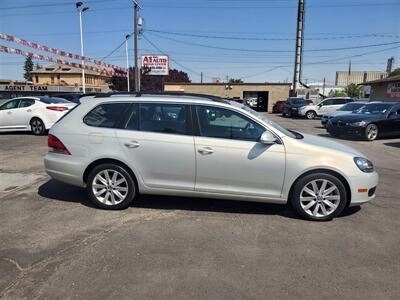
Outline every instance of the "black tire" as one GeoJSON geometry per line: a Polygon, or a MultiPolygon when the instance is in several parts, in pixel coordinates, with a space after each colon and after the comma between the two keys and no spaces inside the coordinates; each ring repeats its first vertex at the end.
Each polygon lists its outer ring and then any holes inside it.
{"type": "MultiPolygon", "coordinates": [[[[134,180],[129,172],[124,167],[111,163],[106,164],[102,164],[97,166],[90,171],[87,181],[87,191],[89,195],[92,202],[98,207],[103,209],[112,210],[118,210],[127,208],[131,203],[134,199],[137,193],[137,188],[134,180]],[[96,177],[97,175],[102,174],[106,174],[103,172],[109,172],[107,173],[115,172],[119,173],[115,181],[120,180],[123,178],[126,180],[119,188],[127,188],[127,192],[119,193],[126,197],[122,200],[116,198],[117,193],[115,195],[116,190],[110,186],[103,188],[106,189],[105,194],[99,194],[98,198],[95,194],[94,184],[99,185],[94,182],[99,182],[96,177]],[[107,203],[111,201],[111,198],[119,200],[115,204],[107,203]],[[101,195],[105,195],[102,202],[99,200],[101,195]],[[105,201],[106,196],[107,192],[109,195],[105,201]]],[[[103,189],[100,186],[99,189],[103,189]]]]}
{"type": "Polygon", "coordinates": [[[373,141],[377,139],[379,134],[379,130],[377,125],[372,123],[372,124],[367,125],[365,129],[364,136],[367,141],[373,141]],[[371,133],[374,131],[375,131],[375,133],[371,133]]]}
{"type": "Polygon", "coordinates": [[[310,119],[314,119],[316,118],[316,114],[315,111],[307,111],[306,114],[306,118],[312,120],[310,119]]]}
{"type": "Polygon", "coordinates": [[[38,118],[33,118],[30,122],[30,126],[32,134],[37,135],[35,136],[40,136],[45,134],[46,133],[46,129],[44,124],[42,120],[38,118]]]}
{"type": "Polygon", "coordinates": [[[322,173],[315,173],[303,176],[296,181],[292,189],[291,196],[289,200],[296,213],[301,217],[308,220],[319,221],[328,221],[339,215],[347,205],[347,195],[345,186],[338,177],[330,174],[320,172],[322,173]],[[333,185],[337,188],[332,193],[336,194],[327,197],[335,197],[339,200],[331,200],[331,198],[323,200],[319,199],[311,200],[300,200],[301,193],[311,196],[307,198],[313,198],[309,193],[302,190],[310,185],[315,179],[317,186],[320,190],[323,184],[319,185],[317,183],[324,180],[328,182],[326,186],[330,189],[333,185]],[[316,201],[310,208],[308,213],[305,209],[312,201],[316,201]],[[325,216],[321,206],[324,206],[324,211],[330,213],[325,216]],[[336,208],[326,205],[326,201],[332,204],[336,208]],[[317,214],[313,214],[316,208],[317,214]]]}
{"type": "Polygon", "coordinates": [[[286,113],[284,112],[282,112],[282,117],[286,117],[286,113]]]}

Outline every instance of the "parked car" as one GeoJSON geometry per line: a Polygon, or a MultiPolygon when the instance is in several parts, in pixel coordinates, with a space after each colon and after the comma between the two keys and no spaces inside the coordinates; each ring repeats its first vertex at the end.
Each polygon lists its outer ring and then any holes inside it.
{"type": "Polygon", "coordinates": [[[279,203],[285,204],[289,202],[302,217],[314,220],[328,220],[340,214],[345,207],[358,205],[374,198],[378,177],[371,162],[358,151],[330,140],[285,129],[244,105],[231,101],[203,96],[173,95],[166,96],[137,94],[130,97],[97,97],[80,105],[51,128],[48,138],[49,152],[44,158],[45,169],[52,178],[81,187],[86,187],[91,200],[102,209],[120,209],[128,207],[138,194],[156,194],[279,203]]]}
{"type": "Polygon", "coordinates": [[[285,101],[277,101],[273,106],[272,112],[275,113],[282,113],[284,110],[285,101]]]}
{"type": "Polygon", "coordinates": [[[331,135],[336,136],[344,135],[364,138],[367,140],[372,141],[379,137],[400,136],[400,102],[372,102],[365,105],[355,112],[351,114],[340,116],[330,119],[327,125],[327,130],[331,135]]]}
{"type": "Polygon", "coordinates": [[[349,114],[357,110],[369,102],[367,101],[356,101],[354,102],[350,102],[346,104],[337,110],[326,114],[322,116],[321,121],[321,125],[326,128],[327,121],[335,117],[344,115],[349,114]]]}
{"type": "Polygon", "coordinates": [[[346,104],[355,101],[354,99],[345,97],[340,97],[342,98],[328,98],[323,100],[316,105],[310,105],[306,107],[302,107],[302,108],[298,110],[298,114],[303,117],[305,117],[308,119],[313,119],[317,117],[321,117],[327,113],[332,112],[337,110],[346,104]]]}
{"type": "Polygon", "coordinates": [[[49,97],[47,96],[40,96],[38,97],[23,97],[11,99],[0,106],[0,132],[11,131],[30,131],[36,135],[43,135],[51,126],[71,109],[77,105],[62,98],[49,97]]]}
{"type": "Polygon", "coordinates": [[[282,116],[294,117],[298,116],[298,112],[299,108],[304,106],[311,105],[313,102],[310,100],[309,100],[302,98],[288,98],[284,105],[284,110],[283,108],[282,116]]]}

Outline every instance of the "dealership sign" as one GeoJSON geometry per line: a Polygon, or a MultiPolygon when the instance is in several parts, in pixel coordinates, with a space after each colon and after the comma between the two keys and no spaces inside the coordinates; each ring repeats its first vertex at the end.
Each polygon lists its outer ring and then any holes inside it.
{"type": "Polygon", "coordinates": [[[396,82],[392,83],[389,83],[387,89],[387,97],[390,98],[396,98],[400,97],[400,82],[396,82]]]}
{"type": "Polygon", "coordinates": [[[151,75],[169,75],[169,57],[165,55],[143,55],[142,58],[142,67],[146,73],[144,74],[151,75]]]}

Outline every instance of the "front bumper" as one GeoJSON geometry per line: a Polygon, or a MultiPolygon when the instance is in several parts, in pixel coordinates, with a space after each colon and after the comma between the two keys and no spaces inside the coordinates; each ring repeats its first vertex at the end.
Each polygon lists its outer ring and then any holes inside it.
{"type": "Polygon", "coordinates": [[[361,137],[363,136],[365,131],[365,127],[359,126],[353,126],[345,124],[343,125],[335,123],[335,124],[329,121],[326,126],[327,131],[332,134],[335,135],[344,135],[361,137]]]}
{"type": "Polygon", "coordinates": [[[374,199],[376,195],[376,188],[378,184],[379,178],[378,174],[375,171],[371,173],[363,173],[358,176],[350,176],[349,180],[351,192],[351,200],[348,206],[356,206],[370,201],[374,199]]]}

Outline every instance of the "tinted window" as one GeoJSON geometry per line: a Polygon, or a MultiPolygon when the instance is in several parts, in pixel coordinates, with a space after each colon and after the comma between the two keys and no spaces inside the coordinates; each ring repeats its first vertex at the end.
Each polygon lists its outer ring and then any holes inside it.
{"type": "Polygon", "coordinates": [[[21,99],[19,104],[19,108],[29,107],[30,106],[34,104],[34,100],[30,99],[21,99]]]}
{"type": "Polygon", "coordinates": [[[127,119],[123,127],[123,128],[131,130],[138,130],[139,126],[139,117],[138,108],[138,104],[133,104],[131,107],[131,111],[130,111],[127,119]]]}
{"type": "Polygon", "coordinates": [[[149,103],[140,104],[140,116],[139,129],[142,131],[158,132],[162,133],[175,134],[187,134],[186,126],[187,127],[186,115],[186,111],[187,107],[185,105],[177,104],[167,104],[149,103]]]}
{"type": "Polygon", "coordinates": [[[197,106],[196,108],[200,132],[201,136],[250,141],[258,141],[265,130],[263,127],[237,112],[227,109],[208,106],[197,106]]]}
{"type": "Polygon", "coordinates": [[[90,126],[100,127],[113,128],[115,127],[117,123],[121,118],[124,112],[128,109],[129,103],[109,103],[107,104],[103,104],[96,107],[85,116],[83,120],[84,123],[90,126]]]}
{"type": "Polygon", "coordinates": [[[347,99],[334,99],[333,102],[334,105],[338,105],[345,104],[347,103],[347,99]]]}
{"type": "Polygon", "coordinates": [[[13,100],[11,101],[10,101],[4,104],[0,107],[1,110],[5,110],[17,108],[18,106],[19,100],[13,100]]]}
{"type": "Polygon", "coordinates": [[[320,103],[321,106],[332,105],[333,105],[333,99],[327,99],[325,100],[320,103]]]}
{"type": "Polygon", "coordinates": [[[303,104],[307,104],[306,100],[302,99],[290,99],[288,102],[291,104],[296,105],[303,104]]]}
{"type": "Polygon", "coordinates": [[[67,103],[71,103],[71,102],[67,100],[62,98],[50,97],[42,97],[38,99],[45,104],[52,104],[67,103]]]}

